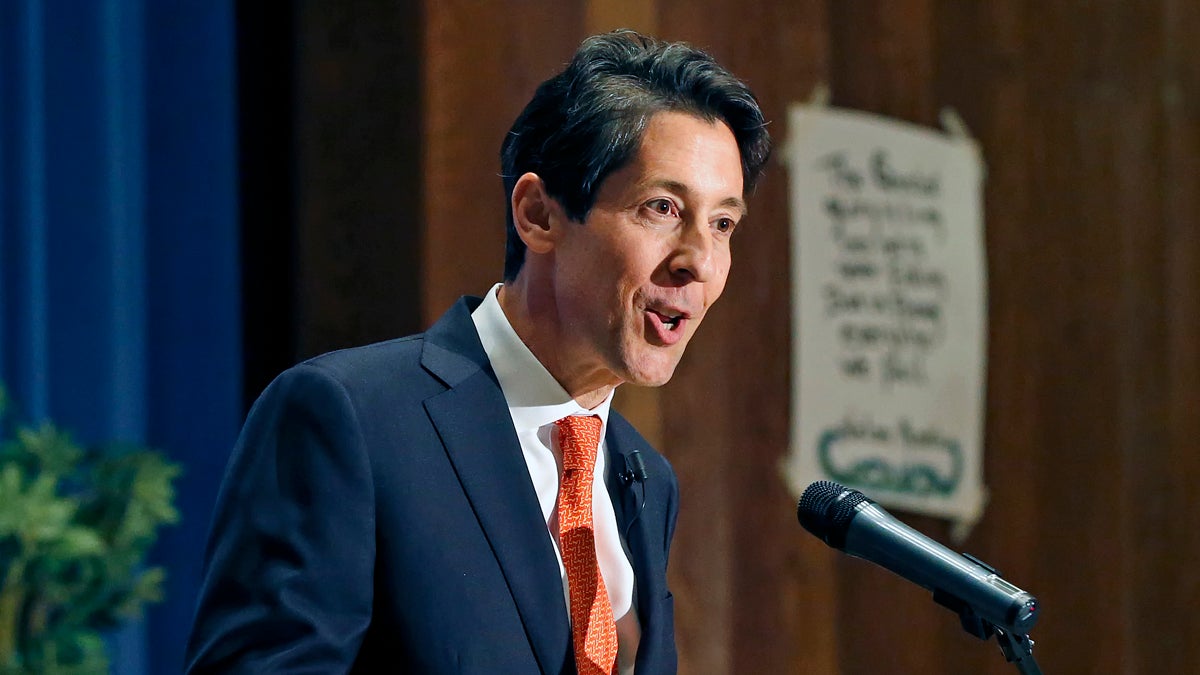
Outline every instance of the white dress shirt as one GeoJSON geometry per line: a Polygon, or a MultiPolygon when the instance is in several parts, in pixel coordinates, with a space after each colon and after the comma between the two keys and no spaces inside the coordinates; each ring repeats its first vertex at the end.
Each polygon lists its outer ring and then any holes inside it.
{"type": "Polygon", "coordinates": [[[558,447],[555,421],[570,415],[598,415],[603,425],[593,484],[593,522],[598,562],[616,619],[618,638],[618,670],[623,675],[633,674],[640,630],[634,605],[635,580],[633,570],[624,550],[610,496],[605,483],[607,452],[605,437],[612,393],[594,409],[586,410],[569,395],[519,338],[499,304],[497,283],[471,315],[479,337],[505,397],[524,457],[558,561],[565,602],[569,611],[569,591],[558,540],[557,500],[561,470],[561,453],[558,447]]]}

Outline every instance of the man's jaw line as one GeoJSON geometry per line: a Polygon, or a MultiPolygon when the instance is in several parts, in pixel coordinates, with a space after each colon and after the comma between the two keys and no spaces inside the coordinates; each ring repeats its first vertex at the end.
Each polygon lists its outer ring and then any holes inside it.
{"type": "MultiPolygon", "coordinates": [[[[501,287],[499,298],[501,306],[519,337],[567,393],[584,408],[591,409],[603,402],[616,387],[626,382],[641,386],[659,386],[669,380],[674,370],[673,365],[663,382],[657,382],[661,378],[653,377],[654,383],[643,383],[643,373],[631,362],[622,367],[629,372],[616,372],[604,362],[583,363],[560,348],[571,341],[561,331],[570,330],[554,321],[546,321],[545,313],[553,310],[553,299],[539,295],[537,289],[519,274],[515,280],[505,282],[501,287]],[[548,325],[557,325],[558,334],[550,335],[540,329],[548,325]]],[[[648,300],[643,297],[643,301],[633,303],[635,309],[640,305],[641,320],[635,340],[642,341],[642,349],[648,348],[662,357],[671,352],[677,352],[673,359],[677,365],[683,349],[704,312],[690,312],[686,304],[673,300],[648,300]]]]}

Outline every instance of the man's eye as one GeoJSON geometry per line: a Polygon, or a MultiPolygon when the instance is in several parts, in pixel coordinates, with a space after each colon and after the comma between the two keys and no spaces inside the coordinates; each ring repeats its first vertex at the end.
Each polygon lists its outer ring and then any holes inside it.
{"type": "Polygon", "coordinates": [[[655,199],[648,202],[647,206],[654,212],[661,215],[670,215],[674,210],[673,205],[668,199],[655,199]]]}
{"type": "Polygon", "coordinates": [[[721,232],[726,233],[732,231],[737,224],[732,219],[726,218],[720,218],[716,224],[716,229],[721,232]]]}

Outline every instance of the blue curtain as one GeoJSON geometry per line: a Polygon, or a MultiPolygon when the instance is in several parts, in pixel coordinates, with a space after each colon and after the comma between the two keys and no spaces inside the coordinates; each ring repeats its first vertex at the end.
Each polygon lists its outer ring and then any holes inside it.
{"type": "Polygon", "coordinates": [[[237,204],[234,24],[232,0],[78,0],[3,0],[0,9],[0,376],[25,420],[51,419],[85,442],[125,440],[151,444],[185,466],[176,497],[183,523],[164,532],[153,556],[168,568],[167,602],[150,610],[147,619],[111,637],[115,673],[178,673],[197,586],[204,537],[219,478],[242,418],[240,293],[237,204]]]}

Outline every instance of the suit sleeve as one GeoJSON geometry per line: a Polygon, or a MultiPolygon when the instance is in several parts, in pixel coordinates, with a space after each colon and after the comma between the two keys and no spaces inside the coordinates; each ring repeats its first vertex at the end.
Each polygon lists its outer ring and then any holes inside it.
{"type": "Polygon", "coordinates": [[[279,376],[254,406],[233,454],[220,491],[209,539],[197,612],[188,646],[187,673],[336,673],[350,670],[371,618],[375,551],[374,494],[371,471],[354,407],[344,385],[314,365],[301,365],[279,376]]]}

